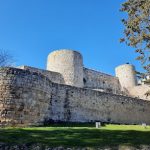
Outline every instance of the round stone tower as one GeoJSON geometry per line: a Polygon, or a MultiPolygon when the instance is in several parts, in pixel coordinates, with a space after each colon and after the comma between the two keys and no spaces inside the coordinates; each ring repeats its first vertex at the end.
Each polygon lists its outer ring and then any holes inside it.
{"type": "Polygon", "coordinates": [[[83,87],[83,61],[82,56],[79,52],[71,50],[63,49],[59,50],[57,50],[53,52],[48,55],[47,66],[47,70],[60,73],[63,76],[65,84],[78,87],[83,87]]]}
{"type": "Polygon", "coordinates": [[[137,81],[135,73],[135,67],[133,65],[129,64],[126,64],[118,66],[115,70],[116,74],[116,75],[119,79],[119,81],[121,85],[122,88],[125,89],[123,88],[127,89],[131,87],[133,87],[137,85],[137,81]]]}

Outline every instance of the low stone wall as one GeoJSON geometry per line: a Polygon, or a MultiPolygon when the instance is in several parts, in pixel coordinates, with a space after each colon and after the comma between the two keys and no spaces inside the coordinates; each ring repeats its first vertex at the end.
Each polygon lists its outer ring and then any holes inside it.
{"type": "Polygon", "coordinates": [[[3,150],[148,150],[150,149],[150,145],[146,145],[134,146],[123,145],[113,146],[109,147],[111,146],[106,146],[100,147],[102,146],[98,147],[100,146],[94,147],[81,147],[77,146],[73,147],[64,147],[60,146],[58,147],[54,147],[46,145],[41,144],[39,143],[25,144],[19,145],[15,144],[13,145],[2,143],[0,143],[0,149],[3,150]]]}
{"type": "Polygon", "coordinates": [[[77,146],[73,147],[64,147],[60,146],[58,147],[54,147],[37,143],[17,145],[17,144],[12,145],[3,143],[0,143],[0,149],[3,150],[148,150],[150,149],[150,145],[146,145],[134,146],[123,145],[113,146],[109,147],[111,146],[106,146],[100,147],[102,146],[98,147],[100,146],[94,147],[81,147],[77,146]]]}
{"type": "Polygon", "coordinates": [[[27,70],[23,70],[14,68],[1,68],[0,71],[0,125],[38,125],[42,124],[46,121],[50,121],[52,120],[56,121],[79,122],[90,122],[101,121],[114,123],[133,124],[138,124],[145,123],[150,124],[150,102],[148,101],[113,94],[75,87],[53,83],[45,76],[40,73],[31,72],[27,70]]]}

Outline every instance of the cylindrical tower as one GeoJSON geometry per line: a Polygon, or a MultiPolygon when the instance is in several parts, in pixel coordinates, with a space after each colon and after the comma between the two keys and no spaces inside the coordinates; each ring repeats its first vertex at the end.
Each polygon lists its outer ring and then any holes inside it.
{"type": "Polygon", "coordinates": [[[129,64],[126,64],[118,66],[115,70],[117,78],[118,77],[122,88],[125,89],[123,88],[127,89],[131,87],[133,87],[137,85],[137,81],[135,73],[135,67],[133,65],[129,64]]]}
{"type": "Polygon", "coordinates": [[[82,56],[79,52],[70,50],[62,49],[61,50],[57,50],[53,52],[48,55],[47,66],[47,70],[57,72],[61,74],[63,76],[65,84],[74,86],[79,87],[83,87],[83,61],[82,56]]]}

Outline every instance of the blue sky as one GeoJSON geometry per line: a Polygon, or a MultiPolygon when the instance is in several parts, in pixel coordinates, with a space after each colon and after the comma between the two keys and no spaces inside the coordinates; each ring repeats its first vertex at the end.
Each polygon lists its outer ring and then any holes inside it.
{"type": "Polygon", "coordinates": [[[44,69],[46,67],[46,63],[47,55],[52,51],[58,49],[70,49],[77,50],[81,52],[84,58],[84,64],[86,67],[101,71],[110,74],[114,74],[114,68],[119,65],[128,62],[135,65],[138,71],[140,69],[140,65],[135,59],[136,56],[133,49],[129,47],[124,44],[119,44],[119,38],[122,37],[123,26],[120,20],[125,15],[119,11],[121,4],[125,0],[55,0],[0,0],[0,48],[8,51],[13,55],[16,60],[16,65],[27,65],[44,69]]]}

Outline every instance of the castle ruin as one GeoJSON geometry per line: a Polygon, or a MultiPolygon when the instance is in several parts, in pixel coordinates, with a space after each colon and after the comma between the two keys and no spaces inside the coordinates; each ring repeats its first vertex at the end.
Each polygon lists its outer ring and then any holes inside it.
{"type": "Polygon", "coordinates": [[[44,70],[27,66],[21,66],[17,68],[12,68],[8,67],[0,68],[0,126],[19,126],[42,125],[46,122],[51,121],[76,122],[93,122],[98,121],[111,123],[128,124],[139,124],[143,123],[150,124],[150,98],[144,94],[150,89],[150,87],[144,84],[140,85],[137,82],[134,65],[126,64],[122,65],[116,68],[116,76],[112,76],[107,74],[92,70],[84,67],[82,55],[78,52],[64,49],[55,51],[49,54],[47,62],[47,70],[44,70]]]}

